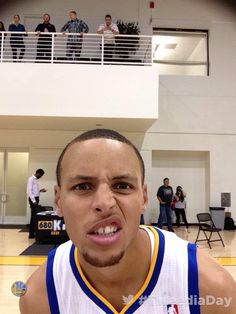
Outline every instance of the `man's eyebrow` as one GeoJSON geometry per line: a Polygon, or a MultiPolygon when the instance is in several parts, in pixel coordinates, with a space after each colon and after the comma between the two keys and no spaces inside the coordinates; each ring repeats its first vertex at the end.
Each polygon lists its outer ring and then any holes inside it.
{"type": "Polygon", "coordinates": [[[84,175],[76,175],[76,176],[69,178],[68,181],[72,181],[87,180],[91,180],[95,179],[95,177],[84,175]]]}
{"type": "Polygon", "coordinates": [[[125,174],[121,175],[115,176],[111,179],[116,180],[122,180],[125,179],[123,180],[135,181],[136,183],[137,179],[136,177],[131,175],[132,174],[125,174]]]}

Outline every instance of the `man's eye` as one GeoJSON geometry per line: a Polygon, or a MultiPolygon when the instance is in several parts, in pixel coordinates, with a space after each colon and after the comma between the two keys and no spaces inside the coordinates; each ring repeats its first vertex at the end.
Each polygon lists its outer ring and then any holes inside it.
{"type": "Polygon", "coordinates": [[[92,187],[87,183],[79,183],[81,184],[76,184],[78,185],[74,186],[74,190],[78,190],[83,191],[88,190],[92,187]]]}
{"type": "Polygon", "coordinates": [[[115,189],[124,190],[130,189],[131,187],[129,184],[125,183],[118,183],[114,185],[114,187],[115,189]]]}

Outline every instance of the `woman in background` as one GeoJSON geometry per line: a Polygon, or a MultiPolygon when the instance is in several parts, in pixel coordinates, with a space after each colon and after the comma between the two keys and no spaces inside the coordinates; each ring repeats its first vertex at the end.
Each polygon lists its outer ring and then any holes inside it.
{"type": "Polygon", "coordinates": [[[186,217],[185,208],[186,210],[186,201],[185,199],[186,195],[183,190],[181,186],[178,186],[176,190],[176,192],[173,198],[174,200],[175,206],[176,222],[178,229],[180,226],[180,215],[186,227],[186,231],[189,232],[189,228],[188,223],[186,217]]]}

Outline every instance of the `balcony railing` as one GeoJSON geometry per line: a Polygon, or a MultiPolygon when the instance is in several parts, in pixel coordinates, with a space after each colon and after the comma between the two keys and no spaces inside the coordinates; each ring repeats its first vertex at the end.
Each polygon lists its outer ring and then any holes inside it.
{"type": "Polygon", "coordinates": [[[0,32],[0,63],[6,62],[53,63],[72,63],[99,64],[103,65],[108,64],[143,65],[152,65],[153,61],[152,52],[152,36],[134,35],[119,35],[109,38],[102,34],[84,34],[82,38],[78,33],[52,33],[18,32],[0,32]]]}

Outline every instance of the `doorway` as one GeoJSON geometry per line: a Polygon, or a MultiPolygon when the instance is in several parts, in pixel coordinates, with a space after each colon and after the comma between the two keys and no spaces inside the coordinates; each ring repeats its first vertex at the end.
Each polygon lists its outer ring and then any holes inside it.
{"type": "Polygon", "coordinates": [[[29,153],[25,151],[21,151],[12,149],[0,149],[0,224],[26,224],[27,220],[27,204],[26,189],[28,174],[28,169],[29,153]]]}
{"type": "Polygon", "coordinates": [[[178,185],[182,186],[187,196],[186,198],[187,204],[186,212],[189,223],[197,223],[196,214],[200,212],[206,212],[209,205],[209,152],[205,151],[170,151],[159,150],[153,151],[152,160],[152,199],[151,197],[152,206],[155,210],[155,219],[153,218],[155,223],[157,219],[159,210],[159,204],[156,198],[157,188],[163,184],[163,178],[168,177],[170,180],[170,184],[175,192],[178,185]]]}

